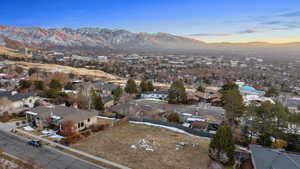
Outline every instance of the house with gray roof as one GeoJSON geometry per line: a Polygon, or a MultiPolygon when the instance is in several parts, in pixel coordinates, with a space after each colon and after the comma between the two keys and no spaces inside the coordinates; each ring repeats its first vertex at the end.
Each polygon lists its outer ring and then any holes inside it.
{"type": "Polygon", "coordinates": [[[300,169],[300,154],[299,154],[288,152],[281,150],[263,147],[264,146],[257,145],[251,144],[253,145],[250,145],[251,156],[252,164],[254,169],[300,169]]]}
{"type": "Polygon", "coordinates": [[[102,97],[102,101],[105,108],[108,108],[114,105],[114,100],[112,96],[104,96],[106,97],[102,97]]]}
{"type": "Polygon", "coordinates": [[[36,128],[42,129],[51,125],[53,125],[62,129],[63,122],[68,121],[72,121],[74,124],[77,131],[80,131],[91,126],[92,125],[97,123],[97,118],[98,112],[94,111],[87,111],[78,109],[73,107],[59,106],[40,106],[35,108],[34,108],[29,111],[26,112],[26,119],[29,125],[36,128]]]}
{"type": "Polygon", "coordinates": [[[14,113],[15,113],[25,108],[33,108],[34,104],[39,98],[35,93],[18,93],[14,91],[0,91],[0,101],[1,99],[3,103],[0,104],[0,116],[3,112],[14,113]]]}

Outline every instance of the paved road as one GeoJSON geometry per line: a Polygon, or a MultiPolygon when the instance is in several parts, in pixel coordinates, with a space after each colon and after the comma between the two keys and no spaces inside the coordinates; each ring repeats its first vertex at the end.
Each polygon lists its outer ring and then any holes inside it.
{"type": "Polygon", "coordinates": [[[37,148],[27,145],[25,141],[17,137],[7,133],[0,131],[0,148],[4,151],[15,156],[25,160],[32,160],[43,167],[45,169],[104,169],[102,168],[96,167],[96,166],[86,161],[81,160],[79,159],[51,149],[47,147],[37,148]]]}
{"type": "Polygon", "coordinates": [[[8,132],[15,128],[16,128],[16,122],[12,122],[2,123],[0,121],[0,130],[7,131],[8,132]]]}

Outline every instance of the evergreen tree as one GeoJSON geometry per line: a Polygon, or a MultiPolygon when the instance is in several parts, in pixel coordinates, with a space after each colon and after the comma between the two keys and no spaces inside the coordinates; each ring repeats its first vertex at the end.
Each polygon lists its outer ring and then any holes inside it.
{"type": "Polygon", "coordinates": [[[221,89],[221,92],[224,92],[228,90],[236,90],[234,89],[238,90],[238,86],[233,82],[229,82],[225,84],[224,84],[221,89]]]}
{"type": "Polygon", "coordinates": [[[49,84],[49,87],[53,89],[60,90],[62,87],[61,83],[57,80],[53,79],[52,79],[49,84]]]}
{"type": "Polygon", "coordinates": [[[235,148],[234,141],[231,129],[228,125],[222,125],[218,130],[214,136],[210,143],[209,154],[212,158],[226,165],[230,165],[230,166],[234,164],[234,152],[235,148]]]}
{"type": "Polygon", "coordinates": [[[224,108],[226,111],[226,117],[229,122],[233,122],[237,120],[238,118],[243,116],[245,109],[245,107],[243,103],[243,99],[239,92],[239,90],[235,89],[231,89],[223,92],[223,100],[224,108]]]}
{"type": "Polygon", "coordinates": [[[73,90],[74,88],[73,84],[71,83],[73,82],[68,82],[64,87],[65,90],[73,90]]]}
{"type": "Polygon", "coordinates": [[[30,68],[28,71],[28,75],[31,76],[33,74],[38,72],[37,68],[30,68]]]}
{"type": "Polygon", "coordinates": [[[36,90],[44,90],[44,86],[45,88],[44,83],[44,82],[39,80],[38,81],[34,81],[34,85],[36,90]]]}
{"type": "Polygon", "coordinates": [[[128,79],[125,89],[126,92],[132,94],[137,93],[138,92],[136,82],[132,79],[128,79]]]}
{"type": "Polygon", "coordinates": [[[274,88],[272,87],[270,88],[269,88],[265,94],[266,97],[275,97],[279,95],[278,91],[274,88]]]}
{"type": "Polygon", "coordinates": [[[112,91],[112,96],[113,94],[114,101],[119,101],[119,100],[123,93],[123,89],[119,86],[117,88],[112,91]]]}
{"type": "Polygon", "coordinates": [[[19,83],[21,89],[27,89],[31,87],[32,83],[31,81],[27,80],[21,80],[19,83]]]}
{"type": "Polygon", "coordinates": [[[148,91],[154,91],[154,86],[152,82],[153,81],[148,81],[148,91]]]}
{"type": "Polygon", "coordinates": [[[96,109],[94,110],[100,110],[98,111],[103,110],[104,110],[104,107],[101,96],[97,94],[94,90],[91,90],[91,96],[92,104],[92,108],[96,109]]]}
{"type": "Polygon", "coordinates": [[[187,96],[185,88],[183,82],[180,80],[175,80],[177,81],[173,82],[169,90],[168,91],[168,102],[171,103],[175,104],[177,103],[181,103],[185,104],[187,101],[187,96]]]}
{"type": "Polygon", "coordinates": [[[200,84],[200,86],[198,86],[197,91],[201,92],[205,92],[204,86],[203,88],[200,84]]]}
{"type": "Polygon", "coordinates": [[[140,86],[141,92],[145,92],[149,91],[148,86],[148,85],[147,81],[143,80],[142,80],[140,84],[140,86]]]}

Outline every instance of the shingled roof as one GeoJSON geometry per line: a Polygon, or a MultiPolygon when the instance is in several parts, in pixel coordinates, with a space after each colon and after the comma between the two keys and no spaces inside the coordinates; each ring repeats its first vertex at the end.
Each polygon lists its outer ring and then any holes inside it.
{"type": "Polygon", "coordinates": [[[16,102],[14,101],[19,101],[33,96],[37,96],[36,95],[35,93],[20,93],[12,94],[12,92],[8,91],[4,91],[0,92],[0,98],[6,98],[11,101],[16,102]]]}
{"type": "Polygon", "coordinates": [[[77,109],[72,107],[60,106],[40,106],[30,110],[30,111],[38,114],[41,118],[46,119],[50,116],[58,116],[60,117],[64,120],[70,120],[75,122],[79,122],[95,116],[99,113],[95,111],[86,111],[77,109]]]}
{"type": "Polygon", "coordinates": [[[257,145],[252,144],[250,147],[252,159],[252,164],[253,162],[254,169],[300,169],[300,154],[290,153],[291,152],[282,151],[275,149],[268,148],[257,145]]]}

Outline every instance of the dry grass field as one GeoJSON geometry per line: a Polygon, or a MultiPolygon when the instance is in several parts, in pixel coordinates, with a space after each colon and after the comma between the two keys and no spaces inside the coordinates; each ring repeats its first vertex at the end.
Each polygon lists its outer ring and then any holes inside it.
{"type": "Polygon", "coordinates": [[[118,78],[120,77],[112,75],[99,70],[92,70],[84,68],[76,68],[68,66],[65,66],[53,64],[49,64],[33,63],[28,62],[12,61],[6,61],[7,64],[12,64],[17,65],[25,69],[36,68],[37,68],[46,72],[50,72],[54,73],[56,72],[67,73],[71,73],[75,74],[79,76],[91,76],[95,78],[115,79],[120,79],[118,78]]]}
{"type": "MultiPolygon", "coordinates": [[[[73,148],[79,149],[104,158],[127,166],[134,169],[204,169],[208,168],[209,159],[208,155],[208,150],[209,140],[177,133],[166,129],[155,127],[138,124],[133,124],[126,122],[118,125],[92,135],[76,144],[72,145],[73,148]]],[[[107,122],[106,120],[101,122],[107,122]]]]}
{"type": "MultiPolygon", "coordinates": [[[[83,68],[77,68],[69,66],[58,65],[54,64],[48,64],[34,63],[18,61],[4,61],[8,64],[18,65],[19,66],[25,69],[33,68],[37,68],[46,72],[50,72],[55,73],[55,72],[68,73],[66,74],[72,73],[79,76],[89,76],[94,78],[95,79],[106,79],[108,83],[109,82],[110,82],[124,86],[126,85],[127,80],[126,78],[122,78],[118,76],[107,73],[100,70],[95,70],[83,68]]],[[[171,84],[157,83],[158,82],[154,83],[154,86],[167,89],[169,88],[171,84]]],[[[193,92],[196,90],[194,89],[186,88],[187,91],[193,92]]],[[[135,81],[139,84],[140,83],[140,79],[135,81]]]]}
{"type": "Polygon", "coordinates": [[[17,52],[17,50],[12,49],[2,46],[0,46],[0,55],[6,55],[16,57],[24,57],[24,55],[17,52]]]}

